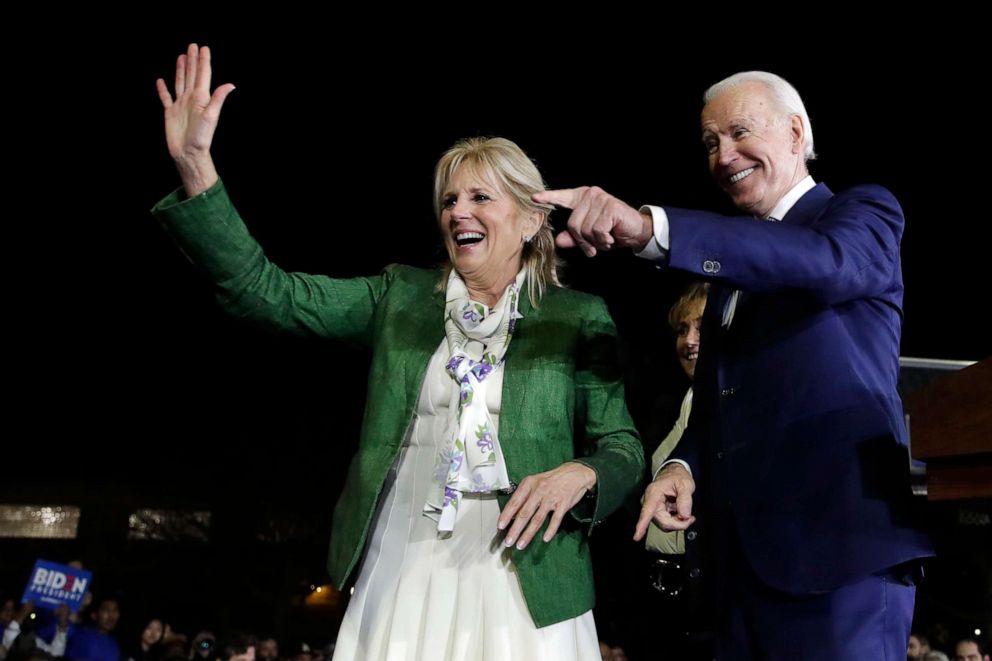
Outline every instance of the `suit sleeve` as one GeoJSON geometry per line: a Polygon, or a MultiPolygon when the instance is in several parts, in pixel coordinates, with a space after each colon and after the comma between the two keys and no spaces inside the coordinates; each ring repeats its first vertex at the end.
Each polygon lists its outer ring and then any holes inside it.
{"type": "Polygon", "coordinates": [[[151,211],[191,262],[200,268],[215,285],[218,302],[229,314],[271,331],[306,336],[326,337],[367,345],[371,342],[373,316],[376,305],[392,279],[391,268],[376,278],[333,279],[324,276],[286,272],[269,261],[259,245],[249,233],[227,194],[222,181],[214,186],[192,199],[185,199],[181,190],[175,191],[157,204],[151,211]]]}
{"type": "Polygon", "coordinates": [[[902,210],[890,192],[878,186],[860,186],[830,198],[824,210],[807,224],[758,222],[751,218],[727,217],[700,211],[666,208],[670,227],[671,250],[668,263],[673,267],[724,282],[733,287],[753,292],[765,292],[789,289],[808,291],[825,304],[832,305],[859,298],[885,293],[895,280],[899,266],[899,247],[904,224],[902,210]]]}
{"type": "Polygon", "coordinates": [[[589,453],[575,460],[595,470],[597,477],[595,498],[580,502],[570,512],[581,523],[590,523],[590,529],[620,506],[628,496],[640,490],[645,468],[643,447],[626,407],[623,380],[618,360],[616,328],[602,300],[595,299],[590,308],[584,312],[582,336],[576,368],[576,399],[577,433],[583,434],[589,453]]]}

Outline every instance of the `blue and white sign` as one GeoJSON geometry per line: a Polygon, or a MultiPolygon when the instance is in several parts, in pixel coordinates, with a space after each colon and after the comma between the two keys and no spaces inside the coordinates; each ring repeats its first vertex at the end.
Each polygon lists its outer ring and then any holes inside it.
{"type": "Polygon", "coordinates": [[[72,613],[78,611],[90,584],[92,572],[38,559],[34,566],[21,601],[23,602],[32,601],[36,606],[53,609],[65,603],[72,613]]]}

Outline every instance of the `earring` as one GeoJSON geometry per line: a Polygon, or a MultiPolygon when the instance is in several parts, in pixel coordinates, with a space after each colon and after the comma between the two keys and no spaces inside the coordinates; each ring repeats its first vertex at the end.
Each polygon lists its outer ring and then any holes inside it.
{"type": "Polygon", "coordinates": [[[523,242],[526,243],[530,243],[532,239],[532,236],[528,235],[524,235],[523,238],[523,242]]]}

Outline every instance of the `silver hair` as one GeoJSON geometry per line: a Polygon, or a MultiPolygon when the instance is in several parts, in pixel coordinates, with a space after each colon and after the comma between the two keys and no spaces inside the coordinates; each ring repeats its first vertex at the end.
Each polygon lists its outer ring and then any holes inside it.
{"type": "Polygon", "coordinates": [[[786,114],[791,115],[795,114],[800,116],[805,128],[804,157],[806,161],[814,160],[816,156],[814,149],[813,132],[809,117],[804,104],[799,94],[793,86],[780,76],[768,72],[758,71],[748,71],[734,74],[714,84],[707,89],[703,97],[704,103],[708,103],[718,96],[745,83],[756,82],[765,85],[772,97],[786,114]]]}

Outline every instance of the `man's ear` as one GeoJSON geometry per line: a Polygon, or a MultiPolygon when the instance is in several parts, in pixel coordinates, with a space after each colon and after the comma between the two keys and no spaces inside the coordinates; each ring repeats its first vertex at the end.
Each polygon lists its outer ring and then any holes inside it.
{"type": "Polygon", "coordinates": [[[802,154],[804,150],[805,138],[805,125],[801,116],[797,114],[793,114],[790,119],[790,131],[792,139],[792,153],[797,154],[802,154]]]}

